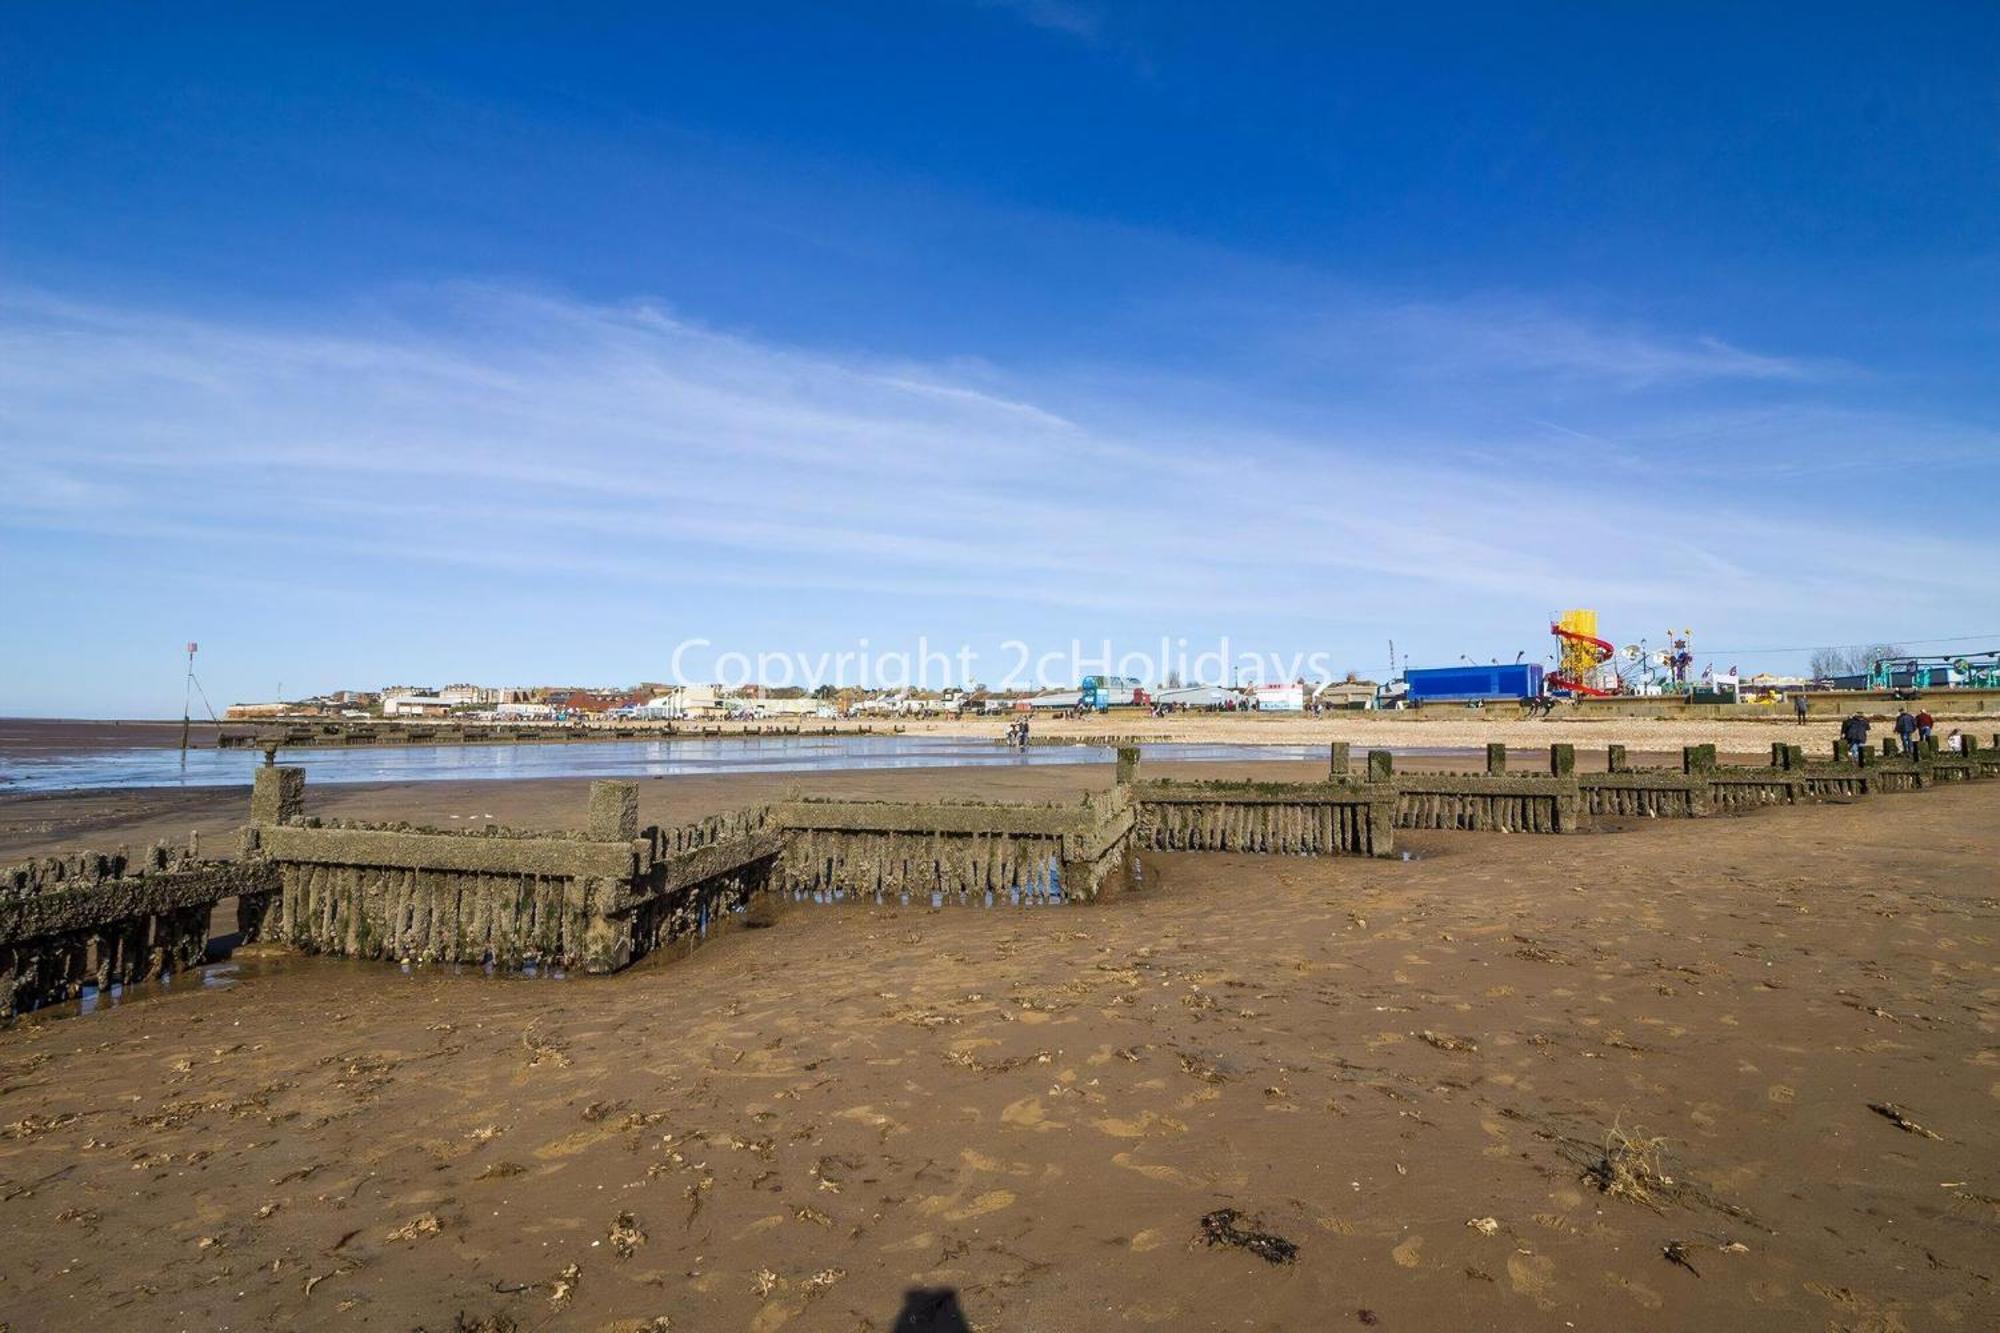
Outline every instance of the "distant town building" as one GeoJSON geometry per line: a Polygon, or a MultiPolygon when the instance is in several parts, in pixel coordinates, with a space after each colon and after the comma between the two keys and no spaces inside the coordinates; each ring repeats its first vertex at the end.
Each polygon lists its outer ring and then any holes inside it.
{"type": "Polygon", "coordinates": [[[1252,704],[1259,711],[1299,712],[1304,710],[1304,689],[1299,683],[1272,683],[1252,686],[1246,693],[1252,704]]]}
{"type": "Polygon", "coordinates": [[[1235,698],[1234,692],[1221,685],[1185,685],[1162,689],[1152,696],[1155,702],[1173,708],[1196,710],[1220,710],[1231,704],[1235,698]]]}
{"type": "Polygon", "coordinates": [[[709,685],[685,685],[667,688],[625,710],[629,716],[654,720],[670,720],[726,717],[731,710],[717,686],[709,685]]]}
{"type": "Polygon", "coordinates": [[[723,703],[733,712],[754,717],[813,717],[832,718],[837,714],[831,702],[807,697],[780,698],[778,697],[725,699],[723,703]]]}
{"type": "Polygon", "coordinates": [[[451,705],[438,694],[385,694],[382,700],[382,713],[384,717],[443,717],[449,714],[451,705]]]}
{"type": "Polygon", "coordinates": [[[1320,709],[1364,709],[1373,707],[1378,691],[1377,682],[1355,679],[1321,684],[1313,697],[1320,709]]]}

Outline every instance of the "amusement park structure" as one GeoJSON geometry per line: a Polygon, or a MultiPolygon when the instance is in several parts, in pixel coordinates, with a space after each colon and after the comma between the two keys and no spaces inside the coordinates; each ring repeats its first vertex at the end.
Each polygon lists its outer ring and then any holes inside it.
{"type": "Polygon", "coordinates": [[[2000,688],[2000,649],[1950,656],[1910,656],[1879,659],[1870,664],[1868,686],[1873,689],[1986,688],[2000,688]]]}
{"type": "Polygon", "coordinates": [[[1557,667],[1546,682],[1550,691],[1580,696],[1601,697],[1620,692],[1622,684],[1612,663],[1616,650],[1612,643],[1598,637],[1596,611],[1584,609],[1564,611],[1550,626],[1550,633],[1558,639],[1557,667]]]}
{"type": "Polygon", "coordinates": [[[1691,629],[1669,629],[1664,649],[1649,649],[1643,640],[1620,649],[1599,635],[1595,610],[1572,608],[1551,622],[1550,633],[1559,641],[1555,668],[1546,679],[1549,692],[1580,697],[1603,697],[1620,694],[1644,694],[1688,693],[1696,689],[1691,629]]]}

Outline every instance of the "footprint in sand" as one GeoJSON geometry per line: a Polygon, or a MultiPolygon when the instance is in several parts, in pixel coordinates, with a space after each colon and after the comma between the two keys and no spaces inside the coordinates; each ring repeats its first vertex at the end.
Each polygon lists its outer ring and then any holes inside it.
{"type": "Polygon", "coordinates": [[[997,1212],[1012,1206],[1016,1201],[1016,1196],[1012,1191],[1000,1189],[983,1193],[963,1207],[946,1213],[946,1219],[952,1221],[963,1221],[997,1212]]]}
{"type": "Polygon", "coordinates": [[[1066,1122],[1050,1120],[1040,1097],[1030,1096],[1010,1104],[1001,1112],[1001,1118],[1004,1123],[1018,1127],[1042,1131],[1067,1128],[1066,1122]]]}
{"type": "Polygon", "coordinates": [[[1395,1247],[1390,1255],[1398,1265],[1405,1268],[1417,1268],[1420,1263],[1420,1253],[1423,1243],[1423,1237],[1413,1236],[1395,1247]]]}
{"type": "Polygon", "coordinates": [[[1173,1132],[1185,1132],[1186,1124],[1148,1110],[1141,1112],[1138,1117],[1128,1120],[1108,1117],[1092,1121],[1093,1127],[1110,1136],[1122,1138],[1142,1138],[1157,1126],[1173,1132]]]}
{"type": "Polygon", "coordinates": [[[1605,1285],[1612,1290],[1623,1291],[1642,1307],[1649,1310],[1659,1309],[1664,1301],[1660,1293],[1643,1284],[1629,1279],[1615,1272],[1607,1271],[1604,1275],[1605,1285]]]}
{"type": "Polygon", "coordinates": [[[1545,1256],[1516,1252],[1508,1255],[1507,1268],[1510,1283],[1514,1291],[1530,1298],[1540,1309],[1553,1309],[1557,1303],[1550,1291],[1554,1278],[1554,1262],[1545,1256]]]}
{"type": "MultiPolygon", "coordinates": [[[[1150,1179],[1177,1185],[1192,1190],[1198,1190],[1206,1187],[1204,1182],[1176,1168],[1163,1164],[1137,1163],[1129,1152],[1122,1152],[1112,1155],[1113,1164],[1135,1172],[1150,1179]]],[[[1218,1185],[1226,1184],[1235,1185],[1241,1177],[1223,1177],[1213,1182],[1218,1185]]]]}

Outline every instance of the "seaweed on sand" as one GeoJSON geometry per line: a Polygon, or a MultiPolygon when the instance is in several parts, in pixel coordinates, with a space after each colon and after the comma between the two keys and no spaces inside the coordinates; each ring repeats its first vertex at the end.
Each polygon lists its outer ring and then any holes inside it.
{"type": "Polygon", "coordinates": [[[1200,1220],[1201,1237],[1211,1246],[1226,1245],[1245,1249],[1274,1265],[1288,1264],[1295,1261],[1298,1248],[1295,1243],[1275,1234],[1238,1224],[1245,1220],[1242,1212],[1233,1208],[1222,1208],[1204,1215],[1200,1220]]]}

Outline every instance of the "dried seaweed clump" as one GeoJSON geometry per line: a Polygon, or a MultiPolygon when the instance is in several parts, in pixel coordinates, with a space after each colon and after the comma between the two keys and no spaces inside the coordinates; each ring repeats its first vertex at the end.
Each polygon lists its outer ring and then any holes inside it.
{"type": "Polygon", "coordinates": [[[1663,1168],[1665,1138],[1630,1135],[1615,1126],[1608,1131],[1601,1155],[1586,1167],[1585,1177],[1606,1194],[1631,1200],[1658,1211],[1664,1211],[1664,1204],[1674,1199],[1678,1188],[1674,1179],[1663,1168]]]}
{"type": "Polygon", "coordinates": [[[1210,1212],[1200,1219],[1201,1236],[1210,1246],[1225,1245],[1245,1249],[1275,1266],[1295,1262],[1298,1247],[1295,1243],[1274,1234],[1238,1224],[1244,1221],[1243,1214],[1237,1209],[1225,1208],[1210,1212]]]}

